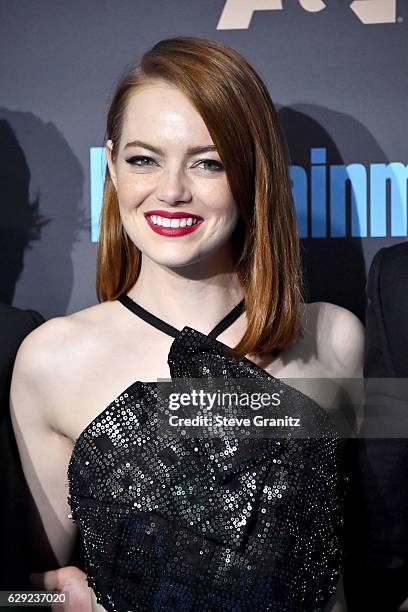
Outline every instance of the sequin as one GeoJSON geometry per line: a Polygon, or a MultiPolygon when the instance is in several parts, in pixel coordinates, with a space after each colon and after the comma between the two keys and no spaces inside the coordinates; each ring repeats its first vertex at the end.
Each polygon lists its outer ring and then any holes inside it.
{"type": "Polygon", "coordinates": [[[88,584],[94,589],[98,601],[110,612],[142,611],[265,612],[310,612],[323,610],[335,589],[342,570],[342,522],[345,478],[342,444],[327,413],[311,399],[273,377],[246,358],[232,358],[225,351],[225,344],[186,325],[176,336],[169,351],[168,362],[172,378],[252,378],[268,382],[285,393],[285,402],[296,402],[313,422],[316,436],[308,439],[242,439],[227,443],[222,439],[181,438],[170,440],[157,434],[157,383],[135,382],[107,407],[80,435],[75,443],[68,469],[69,497],[72,519],[78,526],[82,540],[88,584]]]}

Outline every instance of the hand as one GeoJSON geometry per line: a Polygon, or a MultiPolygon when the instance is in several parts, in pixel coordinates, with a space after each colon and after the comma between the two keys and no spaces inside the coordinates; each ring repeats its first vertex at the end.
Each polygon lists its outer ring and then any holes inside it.
{"type": "Polygon", "coordinates": [[[408,598],[399,606],[398,611],[399,612],[407,612],[408,610],[408,598]]]}
{"type": "Polygon", "coordinates": [[[40,573],[35,573],[30,575],[30,581],[32,586],[40,590],[66,591],[69,595],[67,604],[51,606],[52,612],[92,612],[91,590],[88,586],[85,573],[75,566],[65,567],[40,573]]]}

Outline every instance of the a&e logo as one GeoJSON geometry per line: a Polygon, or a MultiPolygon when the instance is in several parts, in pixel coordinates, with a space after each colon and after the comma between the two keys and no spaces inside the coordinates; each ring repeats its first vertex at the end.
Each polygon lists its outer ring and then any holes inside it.
{"type": "MultiPolygon", "coordinates": [[[[216,28],[221,30],[232,29],[248,29],[254,12],[262,10],[283,10],[282,0],[226,0],[225,5],[216,28]]],[[[397,0],[355,0],[350,3],[349,7],[363,24],[377,24],[396,23],[397,19],[396,10],[397,0]]],[[[319,12],[327,8],[326,0],[298,0],[301,7],[308,12],[319,12]]]]}

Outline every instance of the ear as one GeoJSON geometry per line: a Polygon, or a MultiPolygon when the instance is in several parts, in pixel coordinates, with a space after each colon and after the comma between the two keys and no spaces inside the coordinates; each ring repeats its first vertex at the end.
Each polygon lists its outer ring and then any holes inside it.
{"type": "Polygon", "coordinates": [[[115,164],[112,158],[112,154],[113,144],[112,140],[107,140],[106,145],[106,157],[110,176],[116,190],[117,190],[117,179],[116,175],[115,164]]]}

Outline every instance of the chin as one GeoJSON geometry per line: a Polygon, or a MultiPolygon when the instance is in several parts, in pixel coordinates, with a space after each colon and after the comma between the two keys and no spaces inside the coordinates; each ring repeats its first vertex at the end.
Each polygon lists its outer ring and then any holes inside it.
{"type": "Polygon", "coordinates": [[[201,258],[184,257],[180,256],[181,257],[168,256],[170,257],[150,257],[150,259],[159,265],[170,268],[185,268],[189,266],[197,263],[201,258]]]}
{"type": "Polygon", "coordinates": [[[164,249],[159,253],[156,247],[155,249],[142,249],[142,253],[153,262],[161,266],[172,268],[186,268],[198,264],[199,262],[208,263],[217,252],[217,250],[206,252],[193,252],[186,249],[180,249],[174,248],[164,249]]]}

